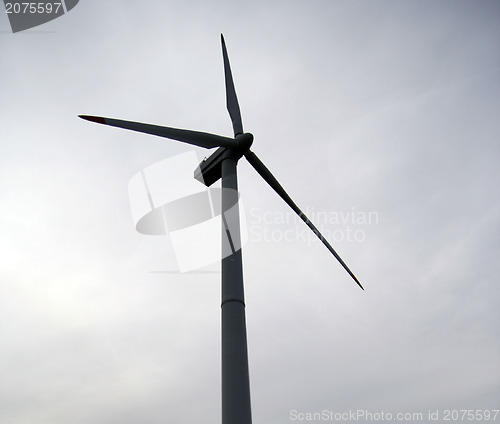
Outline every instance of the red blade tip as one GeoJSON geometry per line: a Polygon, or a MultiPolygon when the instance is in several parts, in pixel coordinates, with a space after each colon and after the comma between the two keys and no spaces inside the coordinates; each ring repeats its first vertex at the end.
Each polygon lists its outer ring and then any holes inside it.
{"type": "Polygon", "coordinates": [[[105,119],[106,118],[101,117],[85,115],[77,115],[81,118],[89,121],[98,123],[102,124],[106,124],[105,119]]]}

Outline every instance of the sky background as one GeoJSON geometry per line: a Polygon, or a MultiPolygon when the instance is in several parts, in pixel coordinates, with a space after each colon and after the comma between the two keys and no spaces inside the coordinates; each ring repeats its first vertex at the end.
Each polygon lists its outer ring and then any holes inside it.
{"type": "Polygon", "coordinates": [[[239,165],[239,180],[250,237],[243,251],[253,422],[277,424],[292,422],[291,411],[308,412],[357,410],[424,413],[454,409],[500,409],[500,291],[499,287],[500,173],[500,3],[496,1],[181,1],[147,2],[82,0],[71,12],[42,26],[12,35],[5,13],[0,14],[0,232],[0,422],[22,424],[155,423],[220,423],[220,275],[216,264],[200,274],[175,274],[175,256],[167,237],[141,235],[134,230],[128,194],[128,180],[143,168],[193,148],[177,142],[78,120],[77,114],[99,115],[231,135],[232,127],[226,111],[220,33],[225,35],[245,130],[255,134],[254,149],[301,208],[336,216],[377,216],[369,221],[317,222],[366,288],[363,293],[318,240],[304,240],[305,225],[292,219],[288,207],[243,159],[239,165]],[[348,231],[357,231],[358,240],[347,240],[348,231]]]}

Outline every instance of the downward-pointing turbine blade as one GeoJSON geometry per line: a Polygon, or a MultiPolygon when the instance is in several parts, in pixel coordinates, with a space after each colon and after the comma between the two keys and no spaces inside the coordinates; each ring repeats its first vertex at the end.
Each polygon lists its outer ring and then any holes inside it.
{"type": "Polygon", "coordinates": [[[83,115],[79,115],[80,118],[90,121],[149,134],[171,139],[202,147],[206,148],[225,147],[234,148],[238,146],[238,142],[234,139],[213,134],[202,132],[166,127],[129,121],[93,116],[83,115]]]}
{"type": "Polygon", "coordinates": [[[225,78],[226,96],[227,108],[232,121],[234,133],[235,137],[238,134],[243,134],[243,129],[241,115],[236,93],[233,80],[229,61],[226,47],[223,35],[221,33],[221,38],[223,57],[225,78]]]}
{"type": "Polygon", "coordinates": [[[364,290],[363,287],[356,277],[341,258],[316,227],[298,207],[293,201],[273,175],[254,153],[249,150],[244,155],[249,162],[261,176],[277,193],[299,216],[322,242],[354,280],[358,284],[360,288],[364,290]]]}

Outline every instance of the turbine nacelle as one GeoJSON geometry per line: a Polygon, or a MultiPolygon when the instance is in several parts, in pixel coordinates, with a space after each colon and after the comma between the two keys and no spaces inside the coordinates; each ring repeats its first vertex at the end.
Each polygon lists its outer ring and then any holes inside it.
{"type": "Polygon", "coordinates": [[[238,145],[234,148],[221,147],[208,157],[204,159],[194,171],[194,178],[206,185],[208,187],[217,181],[222,177],[222,162],[226,159],[230,158],[237,161],[243,156],[248,154],[250,148],[253,142],[253,135],[250,133],[246,133],[242,134],[238,134],[234,137],[238,145]]]}

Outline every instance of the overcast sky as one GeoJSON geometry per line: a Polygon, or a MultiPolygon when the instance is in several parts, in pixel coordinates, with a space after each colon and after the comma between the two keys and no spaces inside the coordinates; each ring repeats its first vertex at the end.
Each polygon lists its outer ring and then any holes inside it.
{"type": "Polygon", "coordinates": [[[168,237],[143,235],[135,231],[128,194],[129,179],[148,166],[194,148],[173,141],[78,120],[77,114],[92,114],[231,135],[231,124],[226,110],[220,32],[225,36],[245,129],[255,135],[253,148],[303,210],[307,210],[366,288],[363,293],[319,241],[312,238],[302,222],[295,222],[287,206],[243,159],[239,165],[239,180],[250,238],[243,251],[253,422],[275,424],[299,421],[297,413],[358,410],[422,413],[426,423],[429,410],[444,414],[447,409],[498,409],[500,405],[500,243],[499,157],[500,153],[500,4],[496,1],[179,1],[147,2],[82,0],[71,12],[42,26],[13,34],[5,13],[0,14],[0,205],[0,422],[22,424],[220,423],[220,275],[216,264],[197,274],[176,274],[175,253],[168,237]]]}

